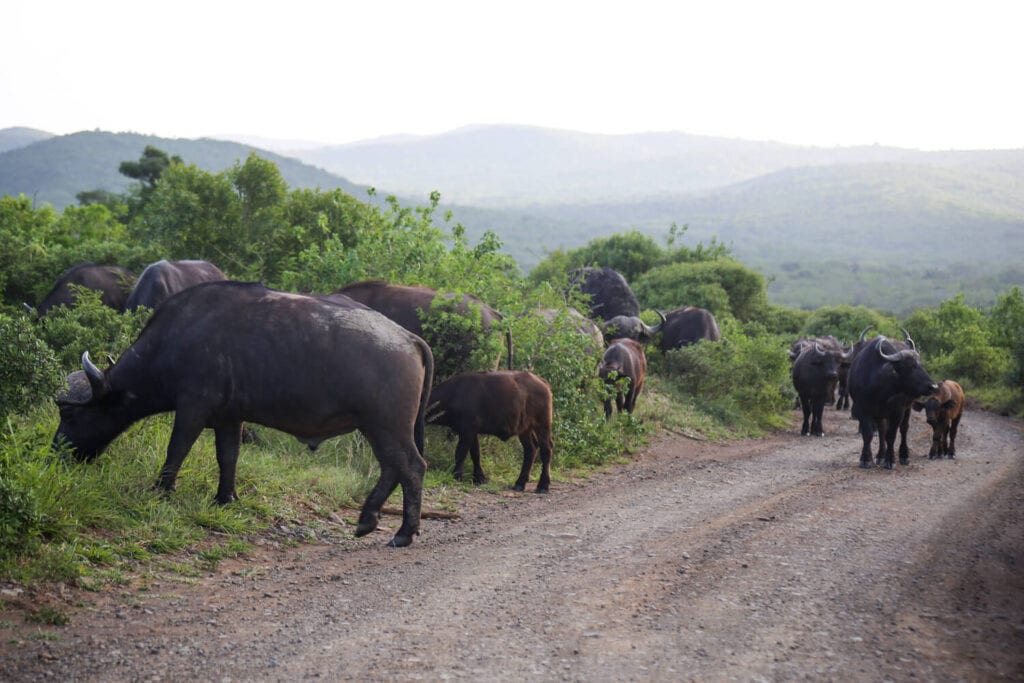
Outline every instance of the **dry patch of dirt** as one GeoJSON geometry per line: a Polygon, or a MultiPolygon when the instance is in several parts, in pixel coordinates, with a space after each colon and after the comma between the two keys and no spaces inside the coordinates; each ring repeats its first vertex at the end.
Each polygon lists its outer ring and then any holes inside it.
{"type": "Polygon", "coordinates": [[[963,421],[956,460],[928,461],[929,428],[915,415],[911,430],[911,465],[891,471],[858,469],[860,441],[848,416],[828,410],[825,438],[787,434],[719,445],[667,434],[630,462],[583,482],[554,482],[551,495],[466,493],[458,504],[459,519],[427,519],[412,548],[384,548],[392,528],[356,541],[345,526],[319,542],[290,547],[265,545],[248,558],[224,562],[192,585],[168,579],[141,591],[129,588],[96,594],[67,591],[62,595],[6,594],[0,676],[5,680],[388,680],[854,680],[1022,680],[1024,671],[1024,431],[1019,421],[970,410],[963,421]],[[44,599],[55,600],[72,618],[64,627],[24,624],[17,606],[30,607],[44,599]]]}

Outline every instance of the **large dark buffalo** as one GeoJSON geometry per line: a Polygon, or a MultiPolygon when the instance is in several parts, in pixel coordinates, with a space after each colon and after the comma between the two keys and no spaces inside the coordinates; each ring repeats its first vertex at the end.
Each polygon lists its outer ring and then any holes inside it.
{"type": "Polygon", "coordinates": [[[666,316],[660,311],[654,310],[662,321],[653,327],[649,326],[638,316],[616,316],[606,321],[604,326],[605,339],[631,339],[644,344],[650,343],[658,332],[662,330],[666,322],[666,316]]]}
{"type": "Polygon", "coordinates": [[[62,274],[55,285],[39,305],[36,310],[40,316],[46,315],[52,308],[62,305],[71,306],[75,303],[76,297],[69,285],[76,285],[101,292],[101,303],[118,311],[124,311],[128,295],[136,276],[130,270],[114,265],[99,265],[89,262],[84,262],[71,267],[62,274]]]}
{"type": "Polygon", "coordinates": [[[965,405],[965,397],[962,387],[954,380],[944,380],[938,384],[938,388],[936,392],[923,401],[913,401],[912,408],[916,411],[925,411],[926,421],[932,427],[933,435],[929,459],[939,458],[946,456],[951,459],[955,457],[956,450],[955,441],[965,405]]]}
{"type": "Polygon", "coordinates": [[[162,303],[130,349],[116,363],[102,372],[83,354],[83,370],[70,374],[67,389],[57,398],[61,420],[54,438],[55,449],[66,443],[77,459],[92,460],[132,423],[155,413],[175,411],[174,425],[156,487],[171,492],[183,460],[204,428],[214,429],[220,476],[215,501],[221,505],[236,500],[235,473],[243,421],[265,425],[293,435],[313,448],[328,438],[358,429],[368,439],[381,467],[380,479],[365,501],[355,533],[359,537],[376,529],[382,504],[400,483],[404,499],[403,523],[390,544],[407,546],[418,531],[425,462],[422,458],[424,417],[434,367],[428,344],[381,315],[357,303],[327,302],[313,297],[273,291],[255,283],[215,282],[191,287],[162,303]]]}
{"type": "MultiPolygon", "coordinates": [[[[354,283],[337,290],[334,294],[341,294],[362,303],[379,312],[408,330],[428,341],[438,354],[438,365],[447,369],[459,367],[471,351],[471,339],[440,340],[428,330],[424,330],[421,315],[430,312],[438,292],[434,289],[422,286],[406,286],[390,284],[381,280],[370,280],[354,283]]],[[[460,303],[454,311],[465,316],[471,308],[480,310],[482,330],[489,331],[494,324],[503,320],[503,316],[477,297],[469,294],[462,294],[460,303]]],[[[511,338],[506,334],[506,344],[511,368],[511,338]]],[[[450,293],[441,295],[453,300],[455,294],[450,293]]],[[[500,357],[494,366],[500,364],[500,357]]]]}
{"type": "Polygon", "coordinates": [[[623,276],[610,267],[587,267],[574,270],[569,275],[569,285],[578,285],[581,293],[589,297],[590,318],[607,321],[617,316],[638,317],[640,310],[638,300],[623,276]]]}
{"type": "Polygon", "coordinates": [[[721,336],[717,322],[712,314],[705,309],[693,306],[686,306],[669,311],[665,316],[659,348],[665,352],[696,343],[702,340],[719,341],[721,336]]]}
{"type": "Polygon", "coordinates": [[[173,294],[201,283],[228,280],[227,276],[218,268],[210,262],[202,260],[189,260],[173,261],[161,260],[147,266],[139,277],[125,304],[126,310],[134,310],[142,305],[154,310],[173,294]]]}
{"type": "MultiPolygon", "coordinates": [[[[647,360],[643,349],[638,342],[631,339],[618,339],[611,342],[604,354],[598,370],[598,375],[605,383],[610,391],[614,392],[616,408],[619,413],[625,411],[630,413],[634,411],[637,398],[643,389],[647,368],[647,360]],[[616,384],[620,378],[628,378],[628,387],[625,393],[616,384]]],[[[610,418],[612,411],[612,400],[610,396],[604,400],[604,408],[606,419],[610,418]]]]}
{"type": "Polygon", "coordinates": [[[933,394],[938,387],[921,365],[920,358],[912,340],[905,332],[906,342],[892,341],[881,335],[863,344],[851,363],[848,386],[853,403],[851,414],[858,421],[863,442],[860,466],[866,468],[871,466],[871,441],[876,430],[879,435],[879,446],[876,461],[883,462],[886,469],[894,468],[894,446],[896,431],[900,431],[899,461],[903,466],[909,463],[909,452],[906,441],[911,402],[916,398],[933,394]]]}
{"type": "Polygon", "coordinates": [[[842,355],[812,339],[810,344],[804,346],[793,363],[791,371],[792,380],[803,412],[802,435],[824,436],[822,419],[824,407],[834,396],[839,377],[839,368],[842,355]]]}
{"type": "MultiPolygon", "coordinates": [[[[805,349],[817,344],[825,351],[836,356],[838,363],[837,372],[838,376],[832,392],[826,399],[825,404],[830,405],[834,402],[837,410],[847,409],[849,405],[848,395],[846,391],[846,383],[848,376],[849,366],[852,361],[853,349],[846,349],[838,339],[832,335],[827,335],[816,337],[803,337],[793,342],[789,351],[789,357],[792,365],[805,349]],[[835,395],[838,390],[838,397],[835,395]]],[[[800,405],[799,396],[796,403],[800,405]]]]}
{"type": "Polygon", "coordinates": [[[550,484],[550,466],[553,449],[552,421],[553,417],[553,400],[549,385],[541,377],[526,371],[464,372],[443,382],[432,390],[426,419],[428,423],[446,426],[458,434],[453,472],[456,479],[461,480],[467,451],[473,457],[474,483],[481,484],[487,482],[480,460],[479,434],[493,435],[505,440],[517,435],[523,448],[523,461],[520,474],[513,488],[523,492],[528,481],[536,454],[539,449],[542,468],[536,489],[538,493],[548,492],[550,484]]]}

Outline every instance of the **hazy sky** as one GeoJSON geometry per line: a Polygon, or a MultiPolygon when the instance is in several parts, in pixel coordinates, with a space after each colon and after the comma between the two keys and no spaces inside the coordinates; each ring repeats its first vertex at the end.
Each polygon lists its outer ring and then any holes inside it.
{"type": "Polygon", "coordinates": [[[222,0],[155,2],[92,0],[6,0],[0,10],[0,127],[27,126],[61,134],[97,128],[178,137],[235,134],[340,143],[386,135],[439,133],[469,124],[523,124],[604,133],[676,130],[690,133],[828,146],[876,143],[926,149],[1024,147],[1024,5],[1013,0],[914,1],[753,0],[643,1],[426,0],[229,2],[222,0]]]}

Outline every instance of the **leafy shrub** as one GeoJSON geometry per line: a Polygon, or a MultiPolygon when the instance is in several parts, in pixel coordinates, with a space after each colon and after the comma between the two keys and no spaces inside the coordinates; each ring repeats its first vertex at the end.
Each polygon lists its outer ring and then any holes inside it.
{"type": "Polygon", "coordinates": [[[933,309],[921,309],[907,317],[903,324],[911,333],[924,358],[925,364],[935,380],[954,379],[969,388],[994,383],[1002,379],[1010,368],[1010,356],[1006,351],[991,344],[988,322],[980,311],[967,305],[961,294],[933,309]]]}
{"type": "Polygon", "coordinates": [[[12,316],[0,313],[0,347],[4,361],[0,366],[0,419],[24,411],[41,400],[53,396],[61,384],[61,371],[57,360],[49,346],[38,337],[30,321],[24,316],[12,316]]]}
{"type": "Polygon", "coordinates": [[[0,468],[0,561],[28,549],[39,536],[42,518],[38,504],[31,489],[23,487],[0,468]]]}
{"type": "Polygon", "coordinates": [[[639,278],[634,287],[637,297],[649,307],[668,309],[686,305],[700,306],[709,310],[718,318],[731,315],[742,321],[753,319],[763,314],[768,304],[764,277],[759,273],[733,260],[722,258],[716,260],[691,263],[676,263],[652,269],[639,278]]]}
{"type": "Polygon", "coordinates": [[[777,336],[747,336],[734,321],[726,321],[722,329],[723,337],[719,342],[703,341],[697,344],[671,351],[665,355],[664,370],[673,382],[695,401],[702,410],[733,426],[748,425],[757,430],[782,426],[794,397],[789,375],[790,367],[785,351],[788,342],[777,336]]]}
{"type": "Polygon", "coordinates": [[[39,334],[55,350],[61,367],[65,370],[73,370],[80,367],[83,352],[88,350],[93,360],[110,355],[117,357],[135,340],[151,313],[142,307],[134,312],[120,313],[100,302],[101,292],[71,285],[77,296],[76,304],[70,308],[61,306],[54,309],[38,323],[39,334]]]}
{"type": "Polygon", "coordinates": [[[839,305],[837,306],[824,306],[813,311],[808,317],[800,332],[802,336],[819,336],[832,335],[846,343],[856,342],[864,329],[870,325],[876,332],[892,335],[897,333],[898,329],[895,320],[869,308],[862,306],[839,305]]]}

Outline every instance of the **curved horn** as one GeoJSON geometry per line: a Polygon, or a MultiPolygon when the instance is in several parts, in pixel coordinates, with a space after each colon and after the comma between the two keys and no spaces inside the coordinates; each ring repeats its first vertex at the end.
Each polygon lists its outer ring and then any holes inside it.
{"type": "Polygon", "coordinates": [[[827,353],[816,340],[813,345],[815,351],[818,356],[823,356],[827,355],[827,353]]]}
{"type": "Polygon", "coordinates": [[[860,335],[860,340],[862,343],[865,339],[865,337],[867,332],[875,326],[872,324],[869,325],[863,329],[860,335]]]}
{"type": "Polygon", "coordinates": [[[653,327],[648,328],[649,335],[653,335],[662,330],[667,321],[666,315],[657,309],[653,309],[660,318],[661,322],[653,327]]]}
{"type": "Polygon", "coordinates": [[[916,355],[916,351],[909,349],[903,349],[890,354],[885,353],[882,349],[882,344],[887,338],[881,335],[880,334],[878,346],[879,353],[884,360],[895,363],[900,361],[906,357],[916,355]]]}
{"type": "Polygon", "coordinates": [[[34,307],[27,303],[23,302],[23,306],[26,312],[31,315],[37,315],[37,311],[34,307]]]}
{"type": "Polygon", "coordinates": [[[89,357],[88,351],[84,351],[82,358],[83,369],[92,389],[93,399],[98,399],[105,395],[109,389],[109,385],[106,378],[101,370],[93,364],[89,357]]]}
{"type": "Polygon", "coordinates": [[[916,350],[916,345],[914,341],[910,336],[907,330],[901,327],[901,331],[903,334],[908,345],[912,350],[916,350]]]}

